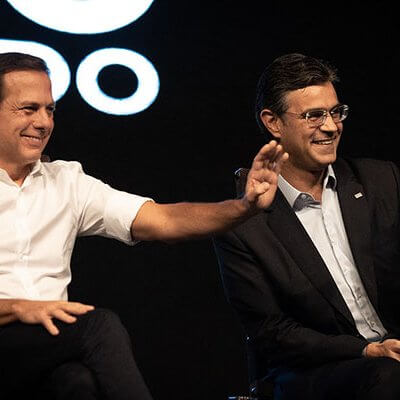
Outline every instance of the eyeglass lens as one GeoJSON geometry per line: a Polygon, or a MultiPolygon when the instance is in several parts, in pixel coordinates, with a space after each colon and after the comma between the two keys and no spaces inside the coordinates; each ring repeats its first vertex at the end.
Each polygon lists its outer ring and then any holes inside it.
{"type": "MultiPolygon", "coordinates": [[[[307,122],[312,126],[318,126],[324,124],[326,120],[328,112],[325,110],[314,110],[307,113],[306,116],[307,122]]],[[[343,121],[347,117],[348,113],[348,106],[344,105],[339,105],[341,106],[336,107],[329,112],[332,118],[335,123],[343,121]]]]}

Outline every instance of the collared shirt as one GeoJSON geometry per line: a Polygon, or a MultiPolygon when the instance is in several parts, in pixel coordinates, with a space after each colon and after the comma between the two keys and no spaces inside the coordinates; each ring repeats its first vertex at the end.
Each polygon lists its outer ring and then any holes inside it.
{"type": "Polygon", "coordinates": [[[344,226],[336,189],[336,179],[333,169],[330,165],[323,183],[322,202],[317,201],[308,193],[301,192],[289,184],[283,177],[279,175],[278,186],[292,207],[319,252],[350,311],[360,334],[370,341],[379,340],[387,333],[369,299],[356,267],[344,226]]]}
{"type": "Polygon", "coordinates": [[[70,261],[75,240],[78,235],[99,235],[117,239],[133,246],[130,228],[132,222],[143,203],[151,199],[138,196],[116,190],[99,180],[85,174],[78,162],[55,161],[50,163],[42,163],[38,160],[21,187],[12,181],[6,171],[0,170],[0,298],[19,298],[35,300],[67,300],[67,287],[71,279],[70,261]]]}

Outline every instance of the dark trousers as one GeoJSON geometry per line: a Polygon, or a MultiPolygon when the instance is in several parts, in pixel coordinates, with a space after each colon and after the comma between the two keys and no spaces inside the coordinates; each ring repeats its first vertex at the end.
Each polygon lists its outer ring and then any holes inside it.
{"type": "Polygon", "coordinates": [[[361,358],[331,363],[316,368],[279,375],[275,382],[274,398],[281,400],[296,400],[300,399],[329,400],[400,400],[400,362],[390,358],[380,357],[378,358],[361,358]]]}
{"type": "Polygon", "coordinates": [[[91,370],[80,362],[76,361],[68,361],[55,368],[42,382],[37,385],[36,390],[31,390],[23,397],[33,400],[97,400],[105,398],[100,393],[98,384],[96,378],[91,370]]]}
{"type": "MultiPolygon", "coordinates": [[[[50,335],[43,326],[25,324],[18,322],[0,327],[0,385],[3,394],[6,393],[14,398],[18,395],[44,389],[48,392],[50,387],[57,399],[62,399],[67,390],[77,390],[77,393],[87,393],[87,399],[138,400],[151,400],[152,398],[133,357],[129,335],[116,314],[106,309],[97,309],[79,317],[75,323],[69,324],[54,320],[60,330],[60,334],[56,336],[50,335]]],[[[73,395],[74,400],[80,398],[73,395]]]]}

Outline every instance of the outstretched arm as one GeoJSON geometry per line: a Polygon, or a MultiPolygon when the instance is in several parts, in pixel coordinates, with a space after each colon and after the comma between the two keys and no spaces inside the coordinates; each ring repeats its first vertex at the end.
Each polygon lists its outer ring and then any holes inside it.
{"type": "Polygon", "coordinates": [[[276,141],[272,141],[262,147],[254,159],[248,175],[245,193],[242,198],[213,203],[189,203],[161,204],[150,202],[145,203],[141,208],[131,226],[132,237],[138,240],[154,240],[173,241],[205,237],[212,234],[228,230],[271,204],[276,192],[278,177],[282,164],[287,160],[288,155],[276,141]]]}

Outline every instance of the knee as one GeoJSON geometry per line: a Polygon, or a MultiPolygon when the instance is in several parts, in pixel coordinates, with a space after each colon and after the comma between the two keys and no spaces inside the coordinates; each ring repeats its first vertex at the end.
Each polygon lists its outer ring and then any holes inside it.
{"type": "Polygon", "coordinates": [[[98,389],[97,386],[97,382],[91,370],[81,363],[77,362],[66,362],[55,369],[52,373],[50,379],[51,387],[56,399],[83,399],[90,398],[97,393],[98,389]]]}
{"type": "Polygon", "coordinates": [[[116,313],[109,309],[101,308],[99,308],[92,311],[87,315],[90,315],[93,320],[100,325],[104,326],[104,328],[123,326],[119,317],[116,313]]]}
{"type": "Polygon", "coordinates": [[[101,308],[93,310],[93,316],[99,328],[105,331],[114,330],[121,331],[125,331],[125,328],[121,321],[120,317],[116,313],[108,309],[101,308]]]}
{"type": "Polygon", "coordinates": [[[110,338],[114,338],[118,340],[130,340],[128,333],[126,330],[119,317],[116,313],[108,309],[99,308],[94,310],[87,314],[89,318],[88,325],[90,326],[90,330],[93,336],[106,337],[110,338]]]}

